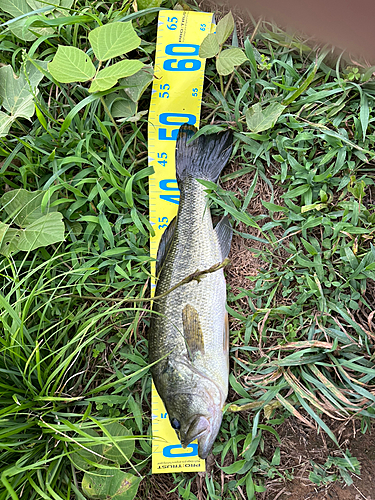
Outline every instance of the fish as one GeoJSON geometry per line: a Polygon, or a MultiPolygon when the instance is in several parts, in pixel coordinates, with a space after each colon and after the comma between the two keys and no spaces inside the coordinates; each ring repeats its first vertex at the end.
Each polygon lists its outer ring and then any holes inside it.
{"type": "MultiPolygon", "coordinates": [[[[176,288],[165,296],[153,302],[149,333],[149,359],[154,383],[167,411],[171,425],[184,448],[198,439],[198,457],[205,459],[209,454],[219,431],[228,390],[229,368],[229,335],[228,314],[226,310],[226,284],[223,267],[214,272],[207,274],[199,281],[192,281],[176,288]]],[[[233,142],[232,131],[227,131],[199,137],[191,141],[197,129],[190,125],[184,125],[179,129],[176,145],[176,176],[180,193],[180,201],[177,215],[170,223],[162,235],[157,254],[156,273],[157,281],[155,297],[167,291],[197,270],[203,271],[223,261],[229,254],[233,232],[228,216],[223,217],[214,228],[204,187],[197,179],[215,182],[230,158],[233,142]]]]}

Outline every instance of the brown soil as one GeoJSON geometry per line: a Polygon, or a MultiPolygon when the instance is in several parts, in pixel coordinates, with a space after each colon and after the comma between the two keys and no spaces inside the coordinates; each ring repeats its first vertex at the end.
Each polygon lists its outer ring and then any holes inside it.
{"type": "MultiPolygon", "coordinates": [[[[291,481],[280,482],[280,479],[270,480],[267,484],[267,492],[258,495],[257,500],[375,500],[375,426],[367,434],[362,434],[354,422],[336,429],[335,435],[340,436],[341,431],[340,444],[343,450],[349,449],[353,457],[357,458],[360,462],[361,472],[360,476],[352,474],[353,485],[348,486],[343,482],[332,482],[326,485],[319,486],[309,481],[309,475],[313,468],[311,461],[323,466],[329,456],[342,457],[342,453],[328,441],[322,433],[318,434],[305,427],[295,418],[291,417],[280,428],[281,443],[277,443],[276,439],[272,436],[267,444],[265,455],[271,459],[276,447],[280,445],[281,459],[279,471],[286,471],[294,477],[291,481]]],[[[328,473],[338,472],[331,468],[328,473]]]]}
{"type": "MultiPolygon", "coordinates": [[[[253,288],[253,283],[249,278],[258,274],[260,268],[266,268],[267,266],[263,260],[258,257],[258,252],[267,249],[273,251],[271,245],[251,239],[246,239],[239,235],[234,234],[229,256],[231,264],[226,273],[227,282],[234,293],[239,293],[241,288],[248,289],[253,288]]],[[[282,205],[281,196],[282,192],[279,187],[275,186],[272,199],[272,192],[268,184],[259,176],[256,185],[253,197],[250,202],[247,211],[252,218],[256,217],[267,212],[262,203],[264,201],[282,205]]],[[[227,181],[221,184],[223,188],[236,194],[241,192],[246,196],[252,184],[256,169],[255,171],[227,181]]],[[[241,222],[235,226],[235,230],[252,236],[258,238],[265,238],[259,229],[246,225],[241,222]]],[[[244,167],[233,163],[226,168],[223,173],[224,179],[226,175],[234,173],[244,167]]],[[[275,167],[270,167],[267,173],[269,179],[276,171],[275,167]]],[[[257,222],[260,227],[265,223],[271,220],[267,218],[257,222]]],[[[273,232],[277,235],[277,227],[273,232]]]]}
{"type": "MultiPolygon", "coordinates": [[[[280,444],[271,434],[265,445],[264,455],[270,462],[277,446],[280,447],[281,463],[276,469],[291,479],[276,477],[265,482],[267,492],[257,494],[257,500],[375,500],[375,425],[370,433],[362,434],[356,425],[352,422],[342,429],[336,429],[336,435],[341,435],[340,444],[343,450],[349,449],[352,455],[360,461],[361,475],[352,474],[353,485],[348,486],[342,481],[332,482],[326,485],[319,486],[309,481],[309,475],[313,468],[311,461],[322,466],[329,456],[342,457],[342,453],[333,446],[323,435],[304,427],[295,417],[291,417],[277,429],[281,438],[280,444]]],[[[162,474],[151,476],[146,476],[142,482],[137,496],[139,500],[178,500],[182,498],[175,489],[178,483],[174,483],[173,476],[169,474],[162,474]]],[[[191,491],[201,500],[208,498],[204,477],[206,473],[198,473],[193,481],[191,491]]],[[[214,475],[216,480],[225,482],[227,478],[217,467],[212,455],[207,459],[207,467],[208,473],[214,475]]],[[[338,473],[332,467],[327,473],[338,473]]],[[[186,477],[194,477],[194,474],[186,474],[186,477]]],[[[247,498],[241,495],[234,498],[247,498]]]]}

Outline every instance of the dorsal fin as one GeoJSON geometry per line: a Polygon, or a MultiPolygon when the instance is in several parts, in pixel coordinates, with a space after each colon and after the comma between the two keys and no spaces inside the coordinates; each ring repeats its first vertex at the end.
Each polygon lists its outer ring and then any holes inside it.
{"type": "Polygon", "coordinates": [[[228,257],[230,250],[233,233],[233,230],[230,224],[228,215],[221,219],[218,223],[215,228],[216,235],[217,235],[222,255],[223,260],[228,257]]]}
{"type": "Polygon", "coordinates": [[[183,330],[184,337],[186,342],[188,353],[190,359],[192,362],[194,357],[197,352],[204,354],[204,346],[203,333],[200,325],[199,316],[197,311],[194,307],[187,303],[182,312],[183,330]]]}
{"type": "Polygon", "coordinates": [[[161,238],[159,245],[157,254],[156,271],[156,275],[157,277],[162,267],[169,249],[172,240],[174,235],[176,224],[177,217],[174,217],[165,230],[161,238]]]}

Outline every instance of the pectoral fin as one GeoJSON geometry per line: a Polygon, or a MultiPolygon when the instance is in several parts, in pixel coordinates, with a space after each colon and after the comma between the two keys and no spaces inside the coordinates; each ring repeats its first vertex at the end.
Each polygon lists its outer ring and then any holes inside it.
{"type": "Polygon", "coordinates": [[[194,307],[187,303],[182,312],[183,330],[185,340],[190,360],[193,361],[194,356],[199,352],[204,355],[204,346],[203,333],[200,325],[199,316],[197,311],[194,307]]]}

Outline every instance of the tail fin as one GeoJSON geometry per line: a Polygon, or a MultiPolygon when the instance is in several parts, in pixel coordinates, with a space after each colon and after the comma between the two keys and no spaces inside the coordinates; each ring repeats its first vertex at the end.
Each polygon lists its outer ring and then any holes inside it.
{"type": "Polygon", "coordinates": [[[195,140],[188,144],[187,143],[196,132],[197,130],[194,126],[188,125],[182,125],[179,130],[176,146],[176,176],[179,183],[189,176],[196,178],[200,178],[216,182],[219,176],[229,159],[232,149],[233,136],[231,131],[220,133],[211,134],[207,136],[202,135],[195,140]]]}

